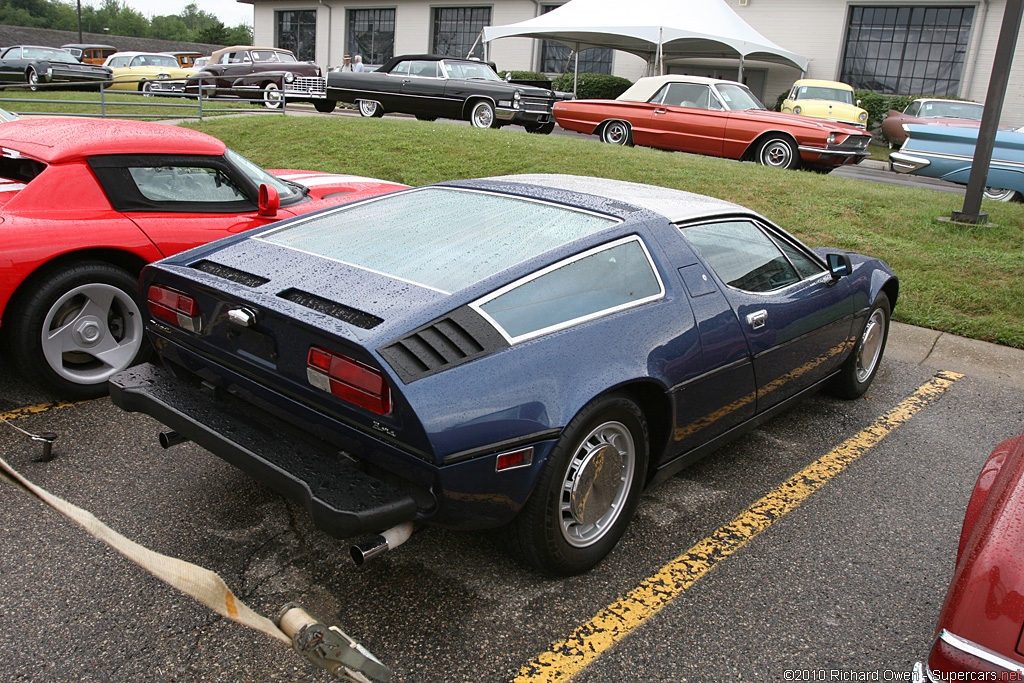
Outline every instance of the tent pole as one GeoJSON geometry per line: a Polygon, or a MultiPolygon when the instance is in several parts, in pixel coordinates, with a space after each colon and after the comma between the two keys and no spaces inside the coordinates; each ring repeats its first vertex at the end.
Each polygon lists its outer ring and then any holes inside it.
{"type": "MultiPolygon", "coordinates": [[[[466,58],[469,58],[481,40],[483,35],[483,31],[481,30],[473,44],[467,53],[466,58]]],[[[486,47],[485,50],[485,54],[484,56],[486,60],[486,47]]]]}
{"type": "Polygon", "coordinates": [[[738,82],[743,83],[744,56],[741,53],[739,61],[738,78],[738,82]]]}
{"type": "Polygon", "coordinates": [[[659,27],[659,37],[657,51],[658,75],[664,75],[665,71],[664,66],[663,39],[663,27],[659,27]]]}
{"type": "Polygon", "coordinates": [[[578,84],[579,50],[579,43],[576,42],[574,52],[574,85],[573,92],[575,98],[577,95],[578,84]]]}

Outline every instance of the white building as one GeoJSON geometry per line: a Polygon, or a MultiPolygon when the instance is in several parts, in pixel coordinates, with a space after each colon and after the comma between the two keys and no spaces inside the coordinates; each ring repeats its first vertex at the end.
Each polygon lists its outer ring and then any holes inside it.
{"type": "MultiPolygon", "coordinates": [[[[1006,0],[726,0],[739,16],[771,41],[810,60],[806,77],[845,81],[856,87],[886,93],[952,96],[981,101],[985,99],[1006,0]]],[[[284,47],[323,66],[342,65],[345,55],[361,54],[367,64],[379,64],[394,55],[432,53],[485,56],[503,69],[559,73],[566,70],[570,50],[558,44],[526,38],[501,38],[485,46],[477,41],[483,26],[513,24],[553,9],[563,2],[536,0],[238,0],[254,5],[255,44],[284,47]]],[[[770,107],[801,73],[788,66],[746,61],[743,79],[770,107]]],[[[647,63],[634,55],[606,50],[581,51],[580,71],[610,73],[634,80],[643,75],[647,63]]],[[[1024,126],[1024,59],[1017,58],[1012,65],[1002,119],[1004,125],[1024,126]]],[[[737,62],[692,59],[666,63],[666,71],[736,79],[737,62]]],[[[622,1],[623,13],[628,13],[629,0],[622,1]]],[[[1018,50],[1024,49],[1024,38],[1018,39],[1018,50]]]]}

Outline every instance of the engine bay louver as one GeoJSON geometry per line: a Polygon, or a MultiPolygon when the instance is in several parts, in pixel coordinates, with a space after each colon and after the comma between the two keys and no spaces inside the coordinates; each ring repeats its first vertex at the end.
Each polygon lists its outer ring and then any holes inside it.
{"type": "Polygon", "coordinates": [[[292,288],[278,293],[279,297],[305,307],[335,318],[352,325],[364,329],[371,329],[382,323],[383,319],[372,314],[318,296],[301,290],[292,288]]]}
{"type": "Polygon", "coordinates": [[[409,383],[481,357],[508,346],[508,342],[472,308],[464,306],[378,349],[379,353],[396,371],[404,383],[409,383]]]}
{"type": "Polygon", "coordinates": [[[253,288],[258,287],[270,282],[269,279],[227,266],[207,260],[202,260],[191,264],[190,267],[203,272],[253,288]]]}

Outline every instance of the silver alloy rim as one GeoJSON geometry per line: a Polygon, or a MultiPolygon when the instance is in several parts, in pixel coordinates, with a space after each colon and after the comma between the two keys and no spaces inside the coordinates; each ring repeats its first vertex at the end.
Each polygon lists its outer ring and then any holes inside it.
{"type": "Polygon", "coordinates": [[[472,121],[473,125],[479,128],[490,128],[493,122],[493,109],[486,103],[479,103],[473,108],[472,121]]]}
{"type": "Polygon", "coordinates": [[[377,105],[375,102],[361,101],[359,105],[360,114],[365,117],[372,117],[376,111],[377,105]]]}
{"type": "Polygon", "coordinates": [[[857,355],[857,362],[856,375],[859,383],[865,383],[873,372],[880,358],[882,345],[885,335],[886,320],[884,313],[881,309],[876,309],[871,315],[861,336],[860,345],[857,355]]]}
{"type": "Polygon", "coordinates": [[[792,158],[792,151],[789,145],[783,141],[779,140],[773,140],[762,149],[761,154],[761,158],[762,164],[767,166],[784,168],[788,166],[792,158]]]}
{"type": "Polygon", "coordinates": [[[611,144],[624,145],[628,138],[628,127],[624,124],[620,122],[614,122],[607,125],[604,134],[604,138],[605,142],[611,144]]]}
{"type": "Polygon", "coordinates": [[[1010,201],[1018,194],[1014,190],[991,187],[985,187],[983,193],[984,197],[991,200],[1000,201],[1010,201]]]}
{"type": "Polygon", "coordinates": [[[142,317],[136,304],[130,296],[117,287],[102,283],[91,283],[74,288],[59,298],[49,310],[43,322],[41,344],[44,357],[52,370],[64,379],[77,384],[97,384],[105,381],[113,374],[128,367],[137,354],[143,339],[142,317]]]}
{"type": "Polygon", "coordinates": [[[269,82],[264,88],[263,96],[264,98],[264,103],[267,108],[275,109],[280,107],[283,96],[277,85],[269,82]]]}
{"type": "Polygon", "coordinates": [[[38,84],[39,80],[38,74],[34,68],[29,67],[27,78],[28,85],[29,85],[31,90],[35,90],[38,84]]]}
{"type": "Polygon", "coordinates": [[[617,421],[608,421],[598,426],[587,435],[573,455],[562,482],[559,507],[560,525],[563,537],[571,546],[579,548],[589,547],[605,536],[622,513],[630,488],[636,464],[636,449],[629,428],[617,421]]]}

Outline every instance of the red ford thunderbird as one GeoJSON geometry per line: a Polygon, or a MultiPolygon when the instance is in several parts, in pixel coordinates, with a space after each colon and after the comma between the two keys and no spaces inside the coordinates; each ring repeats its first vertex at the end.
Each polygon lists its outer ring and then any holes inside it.
{"type": "Polygon", "coordinates": [[[55,118],[0,124],[0,328],[15,365],[27,376],[68,397],[89,397],[105,393],[107,377],[135,362],[144,354],[142,319],[134,299],[139,271],[146,263],[269,222],[405,187],[374,179],[300,171],[265,171],[207,134],[162,124],[113,120],[55,118]]]}
{"type": "Polygon", "coordinates": [[[850,125],[769,111],[744,85],[736,82],[691,76],[670,75],[640,79],[615,100],[576,100],[556,102],[553,113],[560,127],[583,133],[598,135],[604,142],[623,145],[639,145],[733,159],[755,161],[763,165],[790,169],[802,166],[826,172],[840,165],[858,163],[869,155],[866,148],[871,138],[863,130],[850,125]]]}
{"type": "Polygon", "coordinates": [[[940,681],[1024,681],[1024,496],[1024,438],[1024,434],[998,445],[983,467],[968,505],[960,539],[955,570],[938,622],[935,641],[926,664],[917,664],[917,680],[940,681]]]}

